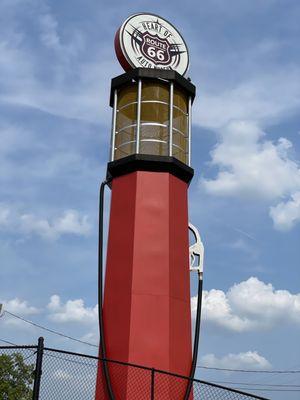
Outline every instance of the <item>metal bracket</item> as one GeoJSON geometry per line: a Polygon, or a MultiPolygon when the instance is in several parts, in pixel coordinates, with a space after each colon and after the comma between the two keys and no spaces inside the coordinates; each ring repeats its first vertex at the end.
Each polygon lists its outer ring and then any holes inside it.
{"type": "Polygon", "coordinates": [[[203,273],[204,257],[204,246],[200,236],[199,232],[195,226],[190,223],[189,224],[188,229],[192,232],[195,242],[189,246],[190,266],[190,271],[197,271],[199,274],[201,280],[202,278],[203,273]]]}

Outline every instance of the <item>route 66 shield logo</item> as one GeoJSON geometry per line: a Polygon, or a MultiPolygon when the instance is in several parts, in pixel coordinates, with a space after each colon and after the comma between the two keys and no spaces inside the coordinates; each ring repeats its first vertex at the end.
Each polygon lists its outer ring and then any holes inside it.
{"type": "Polygon", "coordinates": [[[147,33],[142,36],[143,42],[141,47],[141,51],[144,56],[152,61],[156,64],[160,64],[165,65],[169,64],[171,57],[169,49],[170,49],[169,43],[166,39],[162,39],[157,35],[151,35],[147,33]]]}

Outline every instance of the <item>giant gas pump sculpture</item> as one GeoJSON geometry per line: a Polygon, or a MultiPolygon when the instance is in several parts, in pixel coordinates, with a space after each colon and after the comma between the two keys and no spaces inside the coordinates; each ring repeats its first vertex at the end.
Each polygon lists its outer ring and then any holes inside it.
{"type": "MultiPolygon", "coordinates": [[[[199,272],[203,261],[202,244],[195,227],[189,226],[198,240],[189,253],[188,214],[187,193],[189,184],[193,176],[191,165],[191,108],[195,95],[195,86],[184,76],[189,64],[188,49],[179,32],[169,23],[160,17],[150,14],[136,14],[126,20],[116,34],[115,43],[117,56],[126,73],[112,79],[110,102],[113,111],[110,161],[107,168],[107,178],[112,191],[102,319],[102,335],[105,342],[105,358],[132,363],[188,376],[191,372],[192,356],[190,293],[190,265],[199,272]]],[[[103,363],[99,363],[96,396],[97,400],[110,398],[104,381],[107,377],[116,398],[140,398],[130,394],[124,377],[120,380],[111,365],[103,367],[103,363]]]]}

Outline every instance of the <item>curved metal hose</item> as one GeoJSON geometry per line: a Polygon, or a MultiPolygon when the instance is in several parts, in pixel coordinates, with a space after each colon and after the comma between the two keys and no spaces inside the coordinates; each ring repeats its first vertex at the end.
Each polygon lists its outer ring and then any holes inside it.
{"type": "Polygon", "coordinates": [[[202,299],[203,279],[202,272],[199,273],[198,288],[197,310],[196,313],[195,334],[194,338],[193,355],[191,368],[190,373],[189,380],[184,398],[184,400],[188,400],[189,398],[193,383],[193,381],[197,364],[198,351],[199,345],[200,329],[201,313],[202,303],[202,299]]]}
{"type": "Polygon", "coordinates": [[[103,360],[103,369],[107,392],[110,400],[115,400],[115,398],[112,387],[111,383],[107,364],[106,359],[106,347],[104,330],[103,315],[103,298],[102,300],[103,292],[103,224],[104,202],[104,196],[105,186],[110,182],[106,180],[101,183],[99,194],[99,211],[98,242],[98,316],[99,324],[100,346],[100,355],[103,360]]]}

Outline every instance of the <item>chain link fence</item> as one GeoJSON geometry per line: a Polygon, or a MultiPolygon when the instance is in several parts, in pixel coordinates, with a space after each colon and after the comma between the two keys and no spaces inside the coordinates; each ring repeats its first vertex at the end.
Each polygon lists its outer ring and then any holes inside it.
{"type": "MultiPolygon", "coordinates": [[[[189,378],[154,369],[116,361],[99,359],[98,357],[65,351],[44,347],[41,337],[37,346],[0,346],[0,400],[109,400],[106,391],[106,385],[103,373],[103,364],[105,363],[108,369],[115,400],[184,400],[190,382],[189,378]]],[[[191,389],[187,400],[240,400],[267,399],[233,389],[203,381],[194,379],[191,383],[191,389]]]]}

